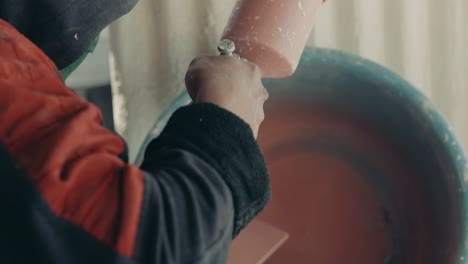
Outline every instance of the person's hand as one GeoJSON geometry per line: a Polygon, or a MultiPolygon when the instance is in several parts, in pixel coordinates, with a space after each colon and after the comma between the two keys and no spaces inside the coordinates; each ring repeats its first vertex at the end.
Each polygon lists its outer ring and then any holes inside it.
{"type": "Polygon", "coordinates": [[[213,56],[209,57],[200,57],[193,60],[188,69],[185,79],[187,90],[193,102],[207,102],[215,104],[235,114],[249,124],[256,139],[258,133],[259,127],[264,119],[263,105],[268,98],[268,94],[261,81],[261,72],[257,65],[229,56],[213,56]]]}

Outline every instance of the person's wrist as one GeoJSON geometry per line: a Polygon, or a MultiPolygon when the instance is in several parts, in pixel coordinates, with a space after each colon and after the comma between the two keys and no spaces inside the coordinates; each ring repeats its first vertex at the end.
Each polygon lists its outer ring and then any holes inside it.
{"type": "Polygon", "coordinates": [[[223,101],[223,103],[219,103],[215,102],[217,100],[209,100],[201,99],[203,100],[197,100],[192,102],[196,104],[201,104],[205,103],[212,104],[234,115],[238,118],[240,119],[247,124],[254,135],[255,139],[256,137],[257,139],[258,129],[252,121],[246,118],[246,116],[242,114],[240,110],[238,108],[234,107],[234,103],[230,102],[230,103],[225,102],[227,101],[223,101]]]}

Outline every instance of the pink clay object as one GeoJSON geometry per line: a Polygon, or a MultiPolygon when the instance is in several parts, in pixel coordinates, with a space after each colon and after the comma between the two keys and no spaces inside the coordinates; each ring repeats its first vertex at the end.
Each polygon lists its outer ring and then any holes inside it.
{"type": "Polygon", "coordinates": [[[313,26],[316,12],[324,0],[238,0],[235,6],[222,38],[232,40],[236,46],[236,53],[242,57],[258,65],[262,72],[263,78],[284,78],[293,74],[297,66],[313,26]]]}

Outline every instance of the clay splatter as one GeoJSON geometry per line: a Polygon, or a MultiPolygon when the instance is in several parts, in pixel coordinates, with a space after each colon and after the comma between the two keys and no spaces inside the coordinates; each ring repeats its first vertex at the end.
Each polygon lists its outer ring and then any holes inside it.
{"type": "Polygon", "coordinates": [[[303,16],[306,16],[305,12],[303,8],[302,3],[301,1],[298,1],[298,7],[303,16]]]}
{"type": "Polygon", "coordinates": [[[281,28],[276,16],[274,18],[275,25],[277,26],[277,31],[281,33],[282,32],[282,28],[281,28]]]}

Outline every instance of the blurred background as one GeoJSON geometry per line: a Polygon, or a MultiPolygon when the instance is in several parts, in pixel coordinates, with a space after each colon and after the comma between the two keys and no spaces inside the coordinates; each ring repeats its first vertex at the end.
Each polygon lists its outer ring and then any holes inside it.
{"type": "MultiPolygon", "coordinates": [[[[116,22],[103,32],[96,50],[68,80],[67,84],[79,94],[96,104],[103,110],[105,120],[104,125],[115,130],[127,140],[132,161],[145,137],[161,114],[184,89],[184,74],[192,58],[204,54],[216,54],[216,44],[230,15],[235,0],[141,0],[135,9],[129,14],[116,22]]],[[[463,144],[468,149],[468,32],[468,0],[328,0],[319,11],[315,27],[307,45],[337,49],[362,56],[377,62],[400,74],[432,99],[445,116],[463,144]]]]}

